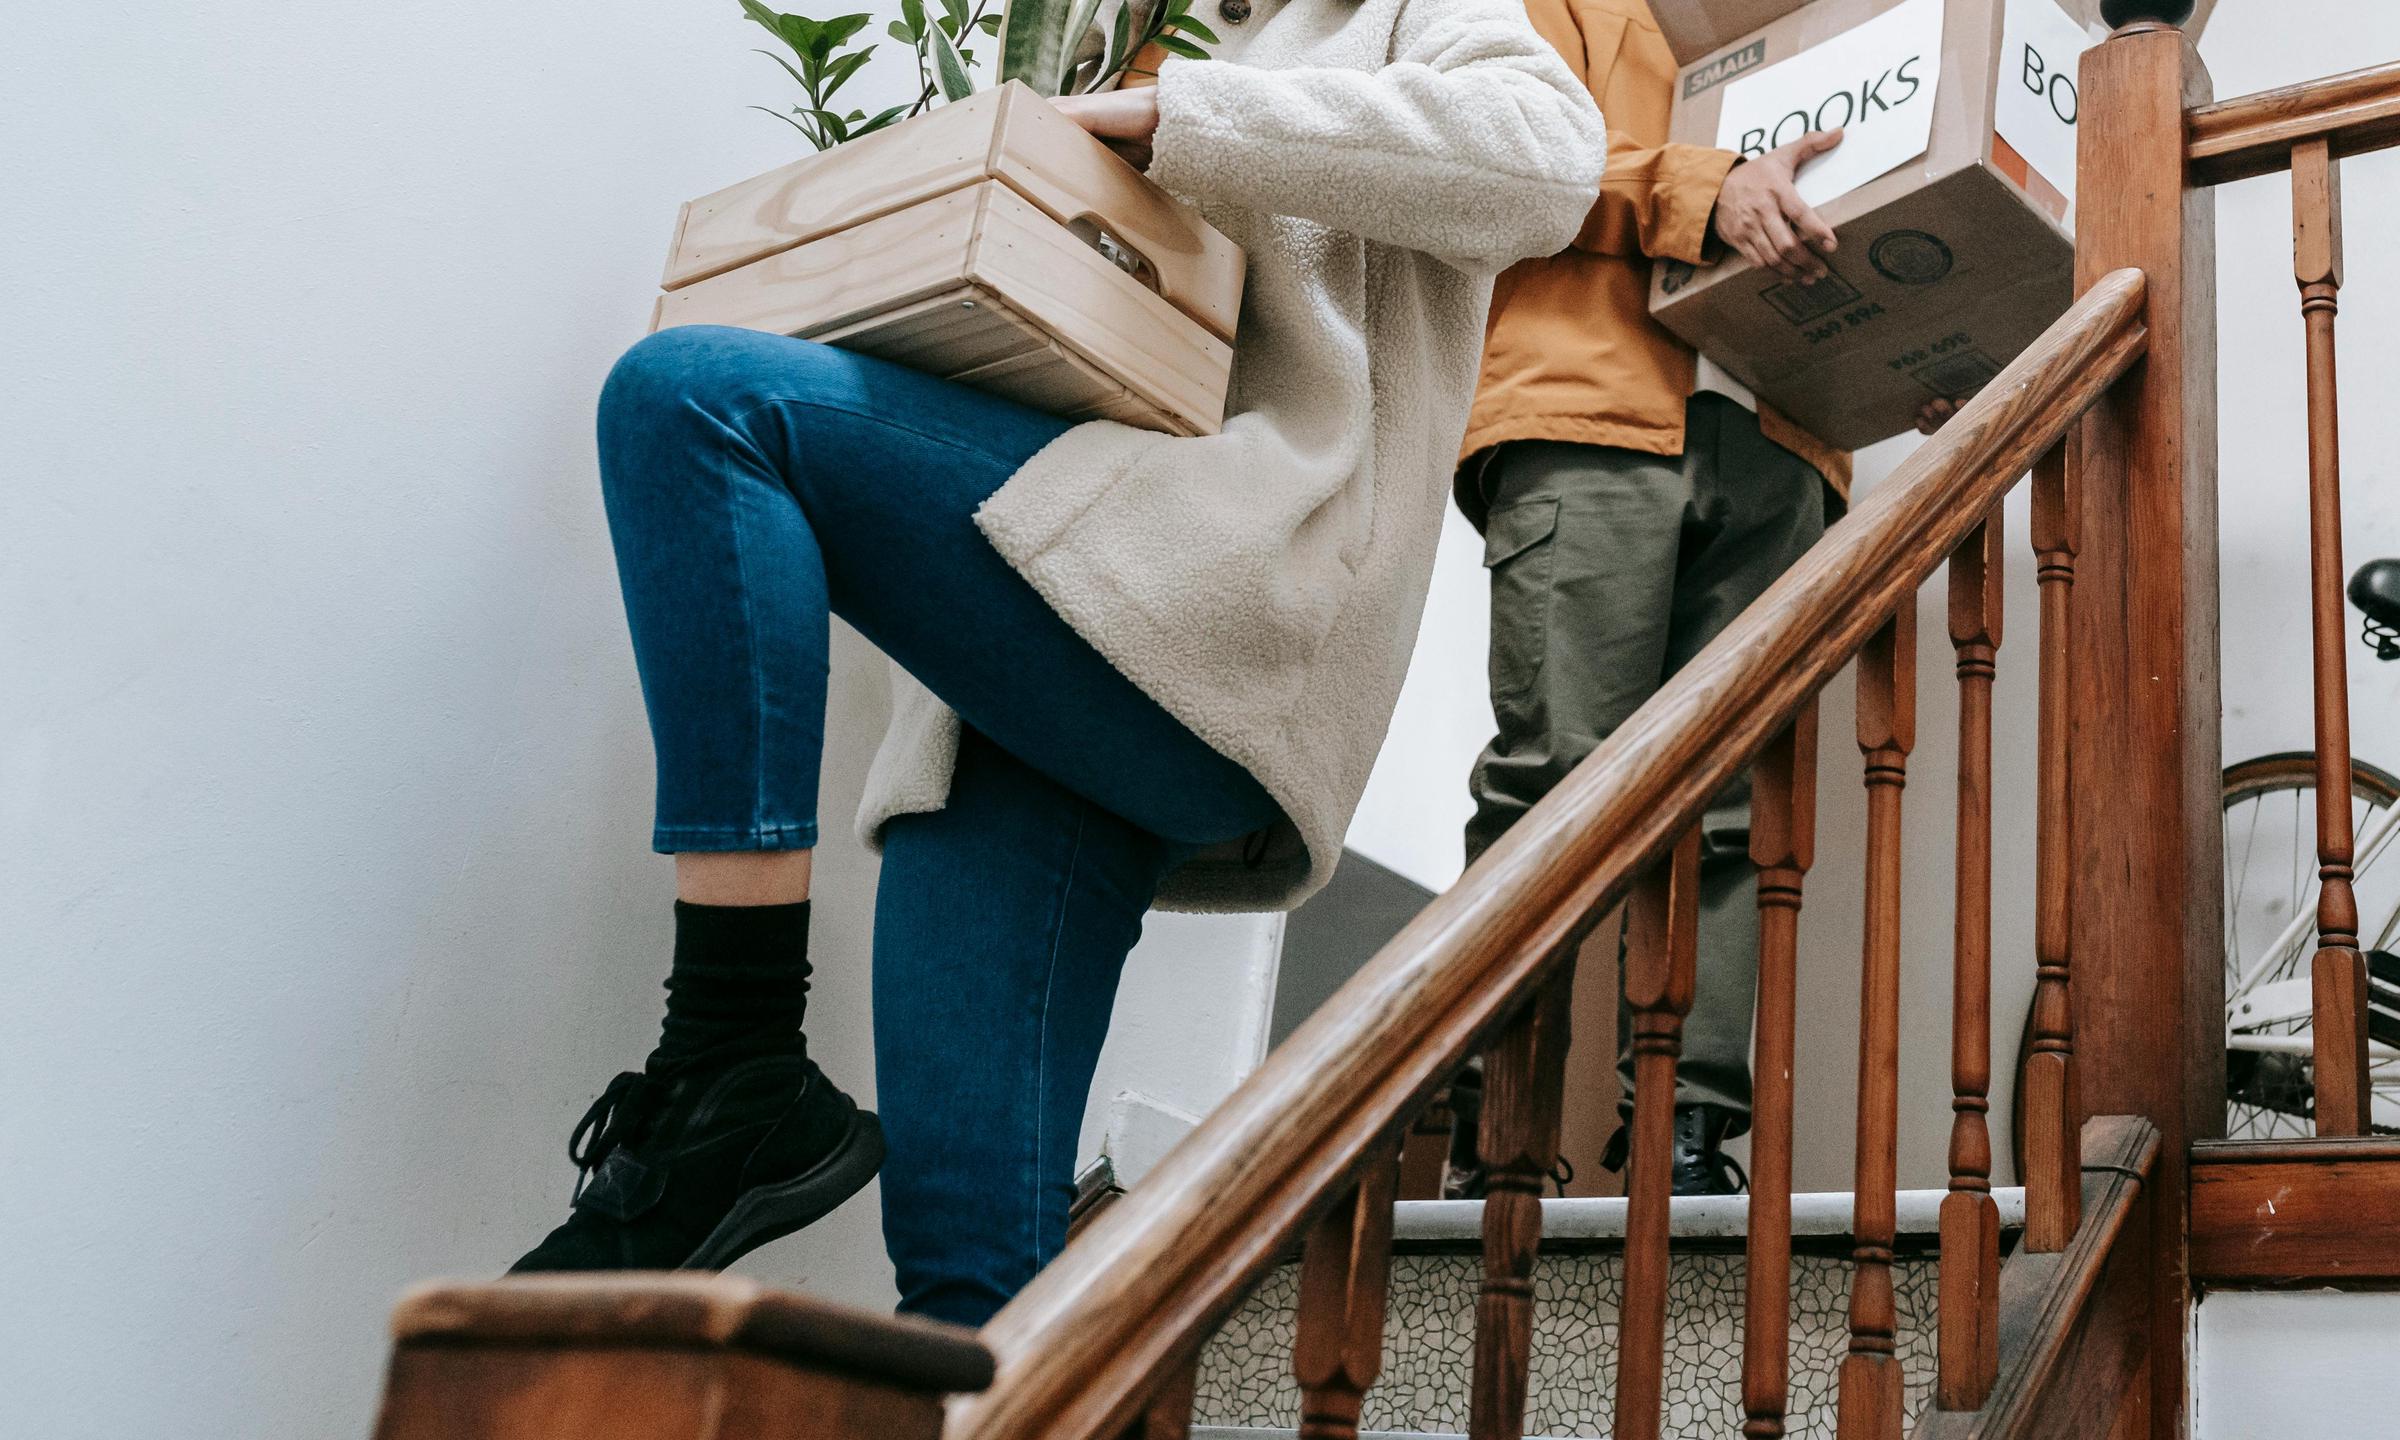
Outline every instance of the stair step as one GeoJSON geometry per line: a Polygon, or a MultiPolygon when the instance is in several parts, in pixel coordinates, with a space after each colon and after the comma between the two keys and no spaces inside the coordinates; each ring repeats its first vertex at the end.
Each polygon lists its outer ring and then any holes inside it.
{"type": "MultiPolygon", "coordinates": [[[[1367,1398],[1363,1423],[1386,1434],[1408,1437],[1456,1435],[1466,1428],[1480,1254],[1480,1202],[1405,1202],[1398,1207],[1382,1376],[1367,1398]]],[[[1535,1310],[1527,1428],[1531,1434],[1563,1440],[1609,1435],[1613,1409],[1625,1201],[1610,1199],[1545,1200],[1543,1250],[1534,1273],[1535,1310]]],[[[1738,1434],[1746,1202],[1741,1196],[1676,1199],[1669,1226],[1679,1242],[1671,1262],[1663,1436],[1678,1440],[1738,1434]]],[[[1199,1375],[1194,1432],[1246,1440],[1294,1432],[1299,1398],[1290,1368],[1298,1268],[1289,1263],[1270,1274],[1205,1351],[1199,1375]]],[[[1837,1366],[1846,1350],[1851,1196],[1793,1196],[1790,1437],[1834,1437],[1837,1366]]],[[[1894,1278],[1909,1423],[1929,1404],[1933,1380],[1939,1190],[1902,1193],[1894,1278]]],[[[1996,1191],[2005,1228],[2022,1224],[2023,1191],[1996,1191]]]]}

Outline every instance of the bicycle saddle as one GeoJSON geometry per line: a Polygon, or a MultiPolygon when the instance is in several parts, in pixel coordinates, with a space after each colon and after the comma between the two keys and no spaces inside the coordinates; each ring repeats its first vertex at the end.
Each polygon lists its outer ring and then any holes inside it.
{"type": "Polygon", "coordinates": [[[2385,660],[2400,659],[2400,558],[2386,558],[2369,562],[2359,568],[2352,577],[2347,588],[2348,599],[2364,614],[2363,639],[2374,647],[2378,657],[2385,660]]]}
{"type": "Polygon", "coordinates": [[[2369,619],[2389,628],[2400,628],[2400,558],[2385,558],[2366,563],[2355,572],[2348,585],[2348,597],[2369,619]]]}

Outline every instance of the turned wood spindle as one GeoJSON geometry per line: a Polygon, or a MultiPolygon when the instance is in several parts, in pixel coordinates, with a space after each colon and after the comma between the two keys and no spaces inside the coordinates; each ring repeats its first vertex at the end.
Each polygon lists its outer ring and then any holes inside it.
{"type": "Polygon", "coordinates": [[[2030,1052],[2024,1064],[2016,1103],[2022,1126],[2027,1215],[2022,1245],[2033,1254],[2062,1252],[2081,1221],[2080,1105],[2075,1071],[2070,939],[2073,919],[2070,851],[2074,777],[2070,765],[2070,708],[2075,683],[2069,612],[2075,575],[2077,499],[2063,448],[2054,448],[2037,463],[2031,487],[2031,540],[2036,555],[2039,599],[2036,909],[2036,988],[2032,1004],[2030,1052]]]}
{"type": "Polygon", "coordinates": [[[1981,1409],[1998,1374],[1998,1209],[1991,1193],[1993,1150],[1988,1121],[1991,1066],[1992,698],[2001,633],[2004,560],[2002,510],[1996,506],[1949,560],[1949,625],[1960,691],[1952,1064],[1954,1116],[1949,1143],[1949,1190],[1940,1209],[1939,1295],[1936,1403],[1945,1410],[1981,1409]]]}
{"type": "Polygon", "coordinates": [[[1478,1440],[1519,1440],[1524,1432],[1533,1320],[1533,1273],[1541,1232],[1541,1192],[1557,1163],[1573,960],[1572,951],[1512,1021],[1486,1058],[1477,1146],[1487,1182],[1483,1213],[1483,1274],[1477,1302],[1469,1432],[1478,1440]]]}
{"type": "Polygon", "coordinates": [[[2326,138],[2293,147],[2294,258],[2306,336],[2311,585],[2319,890],[2317,913],[2318,941],[2312,963],[2313,1051],[2317,1133],[2322,1136],[2362,1136],[2368,1125],[2367,967],[2357,942],[2358,914],[2353,888],[2352,762],[2348,710],[2335,333],[2343,266],[2340,173],[2326,138]]]}
{"type": "Polygon", "coordinates": [[[1796,991],[1796,948],[1804,878],[1813,858],[1818,705],[1812,697],[1753,766],[1750,856],[1757,868],[1760,935],[1745,1299],[1742,1389],[1745,1438],[1775,1440],[1784,1434],[1788,1406],[1791,1178],[1796,991]]]}
{"type": "Polygon", "coordinates": [[[1363,1160],[1358,1183],[1311,1227],[1303,1248],[1293,1366],[1301,1391],[1299,1440],[1356,1440],[1364,1396],[1379,1374],[1388,1295],[1388,1271],[1397,1187],[1399,1136],[1378,1143],[1363,1160]]]}
{"type": "Polygon", "coordinates": [[[1867,840],[1853,1239],[1848,1349],[1840,1370],[1836,1431],[1842,1440],[1900,1440],[1902,1414],[1902,1374],[1896,1351],[1897,1316],[1892,1265],[1896,1240],[1896,1140],[1898,1105],[1898,1043],[1902,788],[1914,733],[1915,610],[1907,600],[1860,653],[1856,735],[1866,763],[1867,840]]]}
{"type": "Polygon", "coordinates": [[[1628,902],[1623,994],[1633,1017],[1634,1106],[1627,1175],[1628,1205],[1613,1434],[1616,1440],[1656,1440],[1660,1430],[1668,1282],[1674,1098],[1683,1024],[1695,996],[1700,834],[1696,827],[1681,838],[1666,861],[1643,880],[1628,902]]]}

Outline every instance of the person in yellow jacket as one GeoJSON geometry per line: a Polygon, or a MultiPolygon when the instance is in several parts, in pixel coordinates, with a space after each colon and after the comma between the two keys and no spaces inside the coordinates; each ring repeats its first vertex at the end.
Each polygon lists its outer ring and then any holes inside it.
{"type": "MultiPolygon", "coordinates": [[[[1499,276],[1455,496],[1485,539],[1492,597],[1490,679],[1498,732],[1471,772],[1476,811],[1465,832],[1470,863],[1811,546],[1846,498],[1850,461],[1767,408],[1650,318],[1646,305],[1653,259],[1708,263],[1729,248],[1785,279],[1808,283],[1824,275],[1836,237],[1792,185],[1798,166],[1840,142],[1839,133],[1814,133],[1747,163],[1732,152],[1665,141],[1677,67],[1645,0],[1527,0],[1531,22],[1588,84],[1608,123],[1610,153],[1598,200],[1567,251],[1519,263],[1499,276]]],[[[1704,821],[1698,987],[1678,1077],[1674,1190],[1725,1194],[1740,1187],[1721,1141],[1748,1129],[1757,932],[1746,779],[1718,798],[1704,821]]]]}

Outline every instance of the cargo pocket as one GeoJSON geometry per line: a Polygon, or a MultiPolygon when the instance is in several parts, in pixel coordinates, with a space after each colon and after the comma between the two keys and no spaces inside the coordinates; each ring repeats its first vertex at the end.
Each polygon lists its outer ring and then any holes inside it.
{"type": "Polygon", "coordinates": [[[1545,655],[1552,602],[1553,539],[1560,501],[1555,496],[1513,503],[1493,510],[1485,522],[1485,566],[1490,572],[1492,614],[1489,677],[1495,699],[1522,695],[1538,679],[1545,655]]]}

